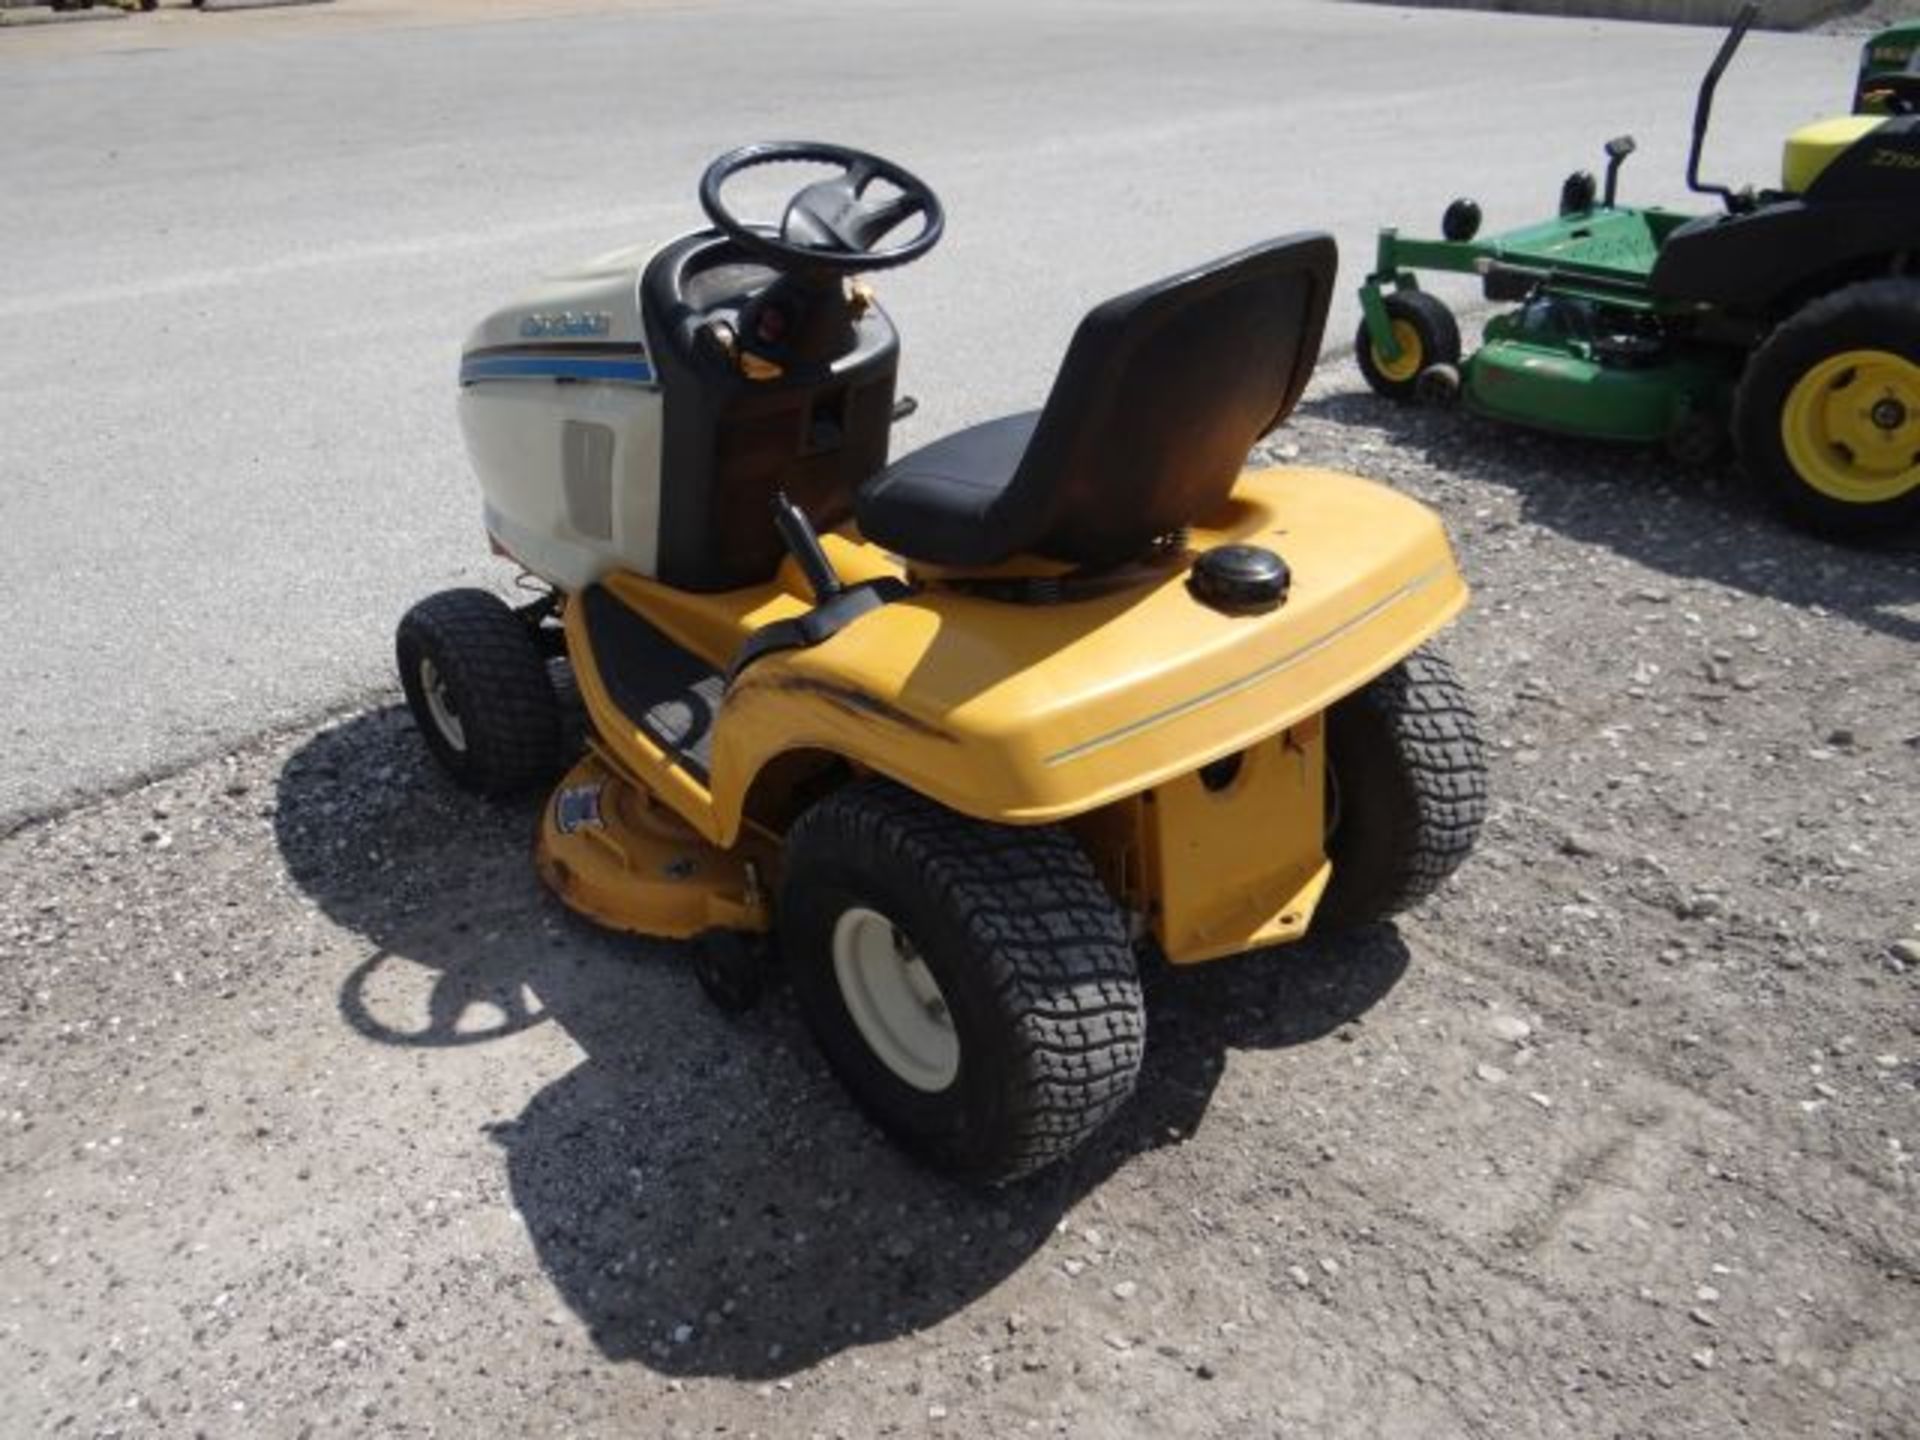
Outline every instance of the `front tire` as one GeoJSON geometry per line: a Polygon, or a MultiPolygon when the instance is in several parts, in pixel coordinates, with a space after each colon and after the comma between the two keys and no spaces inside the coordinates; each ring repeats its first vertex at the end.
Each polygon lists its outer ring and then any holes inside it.
{"type": "Polygon", "coordinates": [[[1737,393],[1734,429],[1740,458],[1747,473],[1790,519],[1813,531],[1848,539],[1920,523],[1920,284],[1910,279],[1883,279],[1849,285],[1806,305],[1769,336],[1752,356],[1737,393]]]}
{"type": "Polygon", "coordinates": [[[1355,339],[1356,356],[1364,380],[1378,395],[1407,402],[1418,397],[1420,377],[1434,365],[1457,367],[1461,357],[1461,342],[1457,321],[1448,307],[1436,297],[1419,290],[1402,290],[1389,293],[1382,299],[1400,352],[1399,359],[1389,361],[1377,350],[1363,318],[1355,339]]]}
{"type": "Polygon", "coordinates": [[[1126,1102],[1134,1087],[1143,1051],[1145,1016],[1137,968],[1123,918],[1076,841],[1053,827],[1017,828],[970,820],[887,781],[862,781],[836,792],[803,815],[789,833],[779,921],[781,944],[804,1015],[830,1066],[870,1118],[911,1152],[937,1168],[977,1180],[999,1183],[1030,1173],[1068,1155],[1126,1102]]]}
{"type": "Polygon", "coordinates": [[[396,636],[396,660],[409,708],[431,752],[461,787],[490,796],[511,795],[551,780],[563,760],[559,703],[543,656],[527,623],[496,595],[477,589],[456,589],[433,595],[414,606],[401,621],[396,636]]]}
{"type": "Polygon", "coordinates": [[[1408,907],[1435,891],[1472,852],[1486,811],[1487,781],[1484,747],[1466,693],[1449,663],[1439,653],[1423,648],[1331,708],[1327,718],[1328,826],[1327,853],[1334,869],[1316,915],[1315,927],[1339,931],[1378,921],[1408,907]]]}

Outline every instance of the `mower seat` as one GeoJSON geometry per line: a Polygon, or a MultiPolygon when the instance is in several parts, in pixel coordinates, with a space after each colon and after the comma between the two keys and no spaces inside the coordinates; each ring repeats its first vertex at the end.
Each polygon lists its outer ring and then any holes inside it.
{"type": "Polygon", "coordinates": [[[909,560],[957,568],[988,567],[1024,552],[1085,567],[1111,566],[1138,556],[1157,540],[1220,510],[1254,444],[1291,412],[1317,361],[1337,264],[1336,243],[1326,234],[1306,233],[1278,239],[1108,300],[1080,321],[1043,409],[970,426],[906,455],[860,486],[854,507],[863,535],[909,560]]]}

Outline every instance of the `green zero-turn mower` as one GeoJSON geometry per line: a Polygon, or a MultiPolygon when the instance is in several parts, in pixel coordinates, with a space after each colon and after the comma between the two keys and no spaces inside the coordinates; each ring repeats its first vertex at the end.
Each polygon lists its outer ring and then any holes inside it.
{"type": "Polygon", "coordinates": [[[1859,88],[1887,113],[1857,113],[1804,126],[1787,139],[1780,189],[1734,189],[1700,180],[1700,161],[1715,89],[1759,8],[1749,4],[1734,22],[1698,90],[1687,179],[1690,190],[1719,199],[1719,211],[1698,216],[1616,203],[1620,168],[1636,146],[1626,135],[1608,142],[1604,184],[1579,171],[1565,181],[1556,219],[1479,239],[1480,207],[1464,198],[1447,207],[1440,240],[1409,239],[1388,228],[1379,237],[1377,266],[1360,289],[1364,318],[1355,343],[1362,373],[1373,390],[1389,398],[1461,402],[1474,413],[1547,431],[1606,440],[1661,443],[1689,464],[1711,461],[1731,434],[1744,470],[1795,522],[1835,536],[1863,536],[1920,522],[1920,116],[1906,75],[1881,71],[1859,88]],[[1479,274],[1488,300],[1515,304],[1487,320],[1482,347],[1463,357],[1457,320],[1415,277],[1420,270],[1479,274]]]}

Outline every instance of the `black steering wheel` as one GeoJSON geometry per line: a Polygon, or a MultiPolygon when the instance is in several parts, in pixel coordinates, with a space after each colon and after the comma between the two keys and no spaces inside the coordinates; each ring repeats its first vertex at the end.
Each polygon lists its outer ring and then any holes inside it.
{"type": "Polygon", "coordinates": [[[893,268],[920,258],[940,240],[944,224],[943,207],[932,189],[901,166],[867,152],[824,142],[757,142],[730,151],[709,164],[700,181],[700,203],[715,226],[747,252],[783,271],[843,274],[893,268]],[[839,174],[804,187],[789,200],[777,235],[766,227],[753,227],[736,217],[722,198],[722,188],[733,175],[760,166],[796,161],[840,166],[839,174]],[[918,233],[903,243],[881,248],[878,243],[892,230],[917,214],[924,221],[918,233]],[[869,201],[864,194],[875,181],[884,181],[899,193],[869,201]]]}

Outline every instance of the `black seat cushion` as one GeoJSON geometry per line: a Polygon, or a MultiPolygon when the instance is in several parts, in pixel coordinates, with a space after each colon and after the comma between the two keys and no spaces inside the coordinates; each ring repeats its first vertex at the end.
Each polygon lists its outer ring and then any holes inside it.
{"type": "Polygon", "coordinates": [[[1253,444],[1291,411],[1317,359],[1338,258],[1331,236],[1307,234],[1276,240],[1106,301],[1078,326],[1043,410],[973,426],[907,455],[861,486],[855,510],[865,536],[909,558],[943,565],[986,566],[1024,552],[1085,566],[1113,565],[1137,555],[1160,537],[1213,513],[1225,502],[1253,444]]]}
{"type": "Polygon", "coordinates": [[[992,521],[992,512],[1015,475],[1040,417],[1039,411],[1031,411],[964,428],[908,454],[863,486],[858,496],[858,514],[863,533],[910,557],[932,563],[959,566],[988,565],[1006,557],[1005,542],[992,521]]]}

